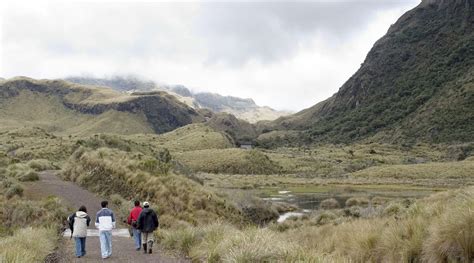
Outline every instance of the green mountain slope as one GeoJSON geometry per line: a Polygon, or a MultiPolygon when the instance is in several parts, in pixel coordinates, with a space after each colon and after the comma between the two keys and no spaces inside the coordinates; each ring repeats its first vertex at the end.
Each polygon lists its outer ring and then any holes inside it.
{"type": "Polygon", "coordinates": [[[60,80],[36,80],[25,78],[17,78],[0,82],[0,123],[6,127],[38,126],[57,133],[84,135],[101,132],[124,134],[147,133],[163,133],[191,123],[204,121],[204,117],[193,109],[178,101],[173,97],[163,92],[158,92],[138,94],[124,94],[105,88],[79,85],[60,80]]]}
{"type": "Polygon", "coordinates": [[[388,141],[415,141],[438,142],[472,141],[474,134],[474,3],[470,0],[445,1],[441,0],[425,0],[417,7],[403,15],[388,31],[386,35],[376,42],[358,71],[346,82],[334,96],[310,108],[288,117],[281,118],[260,128],[262,132],[276,131],[290,131],[288,137],[290,141],[304,143],[321,141],[348,142],[369,138],[388,141]]]}

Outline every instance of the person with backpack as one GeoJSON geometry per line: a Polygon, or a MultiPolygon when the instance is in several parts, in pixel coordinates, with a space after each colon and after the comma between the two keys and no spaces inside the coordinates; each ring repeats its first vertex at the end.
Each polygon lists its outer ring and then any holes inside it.
{"type": "Polygon", "coordinates": [[[82,205],[78,210],[78,211],[71,215],[67,218],[71,232],[71,237],[74,237],[75,241],[75,254],[78,258],[82,257],[86,255],[86,246],[87,228],[89,225],[91,220],[87,213],[86,207],[82,205]]]}
{"type": "Polygon", "coordinates": [[[103,259],[109,258],[112,253],[112,229],[115,228],[116,223],[115,216],[112,210],[108,209],[108,201],[102,201],[101,204],[102,209],[97,212],[95,225],[99,230],[99,237],[101,249],[101,255],[103,259]]]}
{"type": "Polygon", "coordinates": [[[137,199],[134,203],[134,207],[131,211],[129,216],[128,217],[127,223],[131,226],[132,230],[132,234],[134,238],[136,251],[137,250],[138,252],[141,248],[141,234],[139,229],[138,228],[138,224],[137,222],[140,214],[142,210],[142,206],[141,208],[140,203],[137,199]]]}
{"type": "Polygon", "coordinates": [[[141,237],[143,245],[144,253],[152,253],[152,248],[154,241],[153,236],[153,232],[158,228],[159,224],[158,217],[154,210],[149,207],[149,202],[143,202],[143,209],[140,214],[138,218],[138,228],[141,233],[141,237]]]}

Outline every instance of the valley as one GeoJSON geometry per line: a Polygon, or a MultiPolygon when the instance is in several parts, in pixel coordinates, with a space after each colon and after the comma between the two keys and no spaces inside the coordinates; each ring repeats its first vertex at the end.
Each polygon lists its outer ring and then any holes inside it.
{"type": "MultiPolygon", "coordinates": [[[[148,201],[159,215],[160,227],[154,234],[156,242],[155,258],[171,262],[471,262],[474,258],[474,15],[474,4],[469,0],[424,0],[418,6],[404,14],[373,47],[357,72],[331,97],[305,110],[289,115],[258,107],[253,100],[205,93],[192,94],[185,86],[158,88],[156,83],[130,78],[95,79],[91,78],[38,79],[19,77],[0,80],[0,262],[69,262],[72,248],[63,236],[65,218],[82,202],[96,211],[100,199],[108,199],[121,227],[132,207],[133,200],[148,201]],[[274,119],[262,121],[255,117],[263,111],[274,119]]],[[[133,241],[127,237],[116,236],[120,251],[109,262],[122,262],[137,259],[130,255],[133,241]]],[[[90,255],[77,261],[98,261],[98,246],[90,255]]]]}

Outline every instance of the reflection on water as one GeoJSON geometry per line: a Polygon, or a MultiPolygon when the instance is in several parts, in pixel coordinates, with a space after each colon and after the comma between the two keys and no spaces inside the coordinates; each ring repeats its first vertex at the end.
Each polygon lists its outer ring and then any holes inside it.
{"type": "Polygon", "coordinates": [[[345,204],[348,199],[354,197],[364,197],[370,200],[374,197],[381,197],[389,200],[418,199],[429,195],[435,191],[429,189],[425,190],[424,189],[418,190],[390,189],[371,189],[357,189],[357,191],[334,191],[311,193],[294,193],[289,190],[284,189],[279,191],[277,195],[272,195],[262,199],[277,202],[286,202],[298,206],[301,210],[294,212],[283,213],[278,220],[280,223],[293,216],[301,216],[305,213],[309,213],[315,210],[318,210],[321,202],[326,199],[331,198],[336,199],[341,207],[345,207],[345,204]]]}
{"type": "Polygon", "coordinates": [[[304,213],[302,212],[289,212],[285,213],[281,215],[280,216],[277,221],[278,223],[282,223],[283,222],[287,219],[291,217],[299,217],[303,216],[304,213]]]}

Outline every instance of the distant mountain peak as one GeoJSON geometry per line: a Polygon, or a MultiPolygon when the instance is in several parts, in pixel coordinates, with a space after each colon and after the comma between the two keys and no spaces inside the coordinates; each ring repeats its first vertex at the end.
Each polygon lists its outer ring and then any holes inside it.
{"type": "Polygon", "coordinates": [[[147,92],[157,90],[166,91],[174,96],[179,100],[189,106],[197,109],[202,108],[206,108],[216,112],[224,112],[232,114],[237,117],[253,123],[262,120],[273,120],[289,114],[288,112],[280,111],[275,110],[269,107],[262,107],[256,104],[254,100],[250,98],[242,98],[231,96],[223,96],[217,93],[205,92],[197,92],[195,93],[185,86],[180,84],[174,85],[157,84],[156,82],[149,80],[144,80],[139,77],[132,75],[114,76],[108,78],[80,77],[71,77],[65,78],[65,80],[76,83],[88,85],[102,86],[106,86],[122,92],[147,92]]]}

